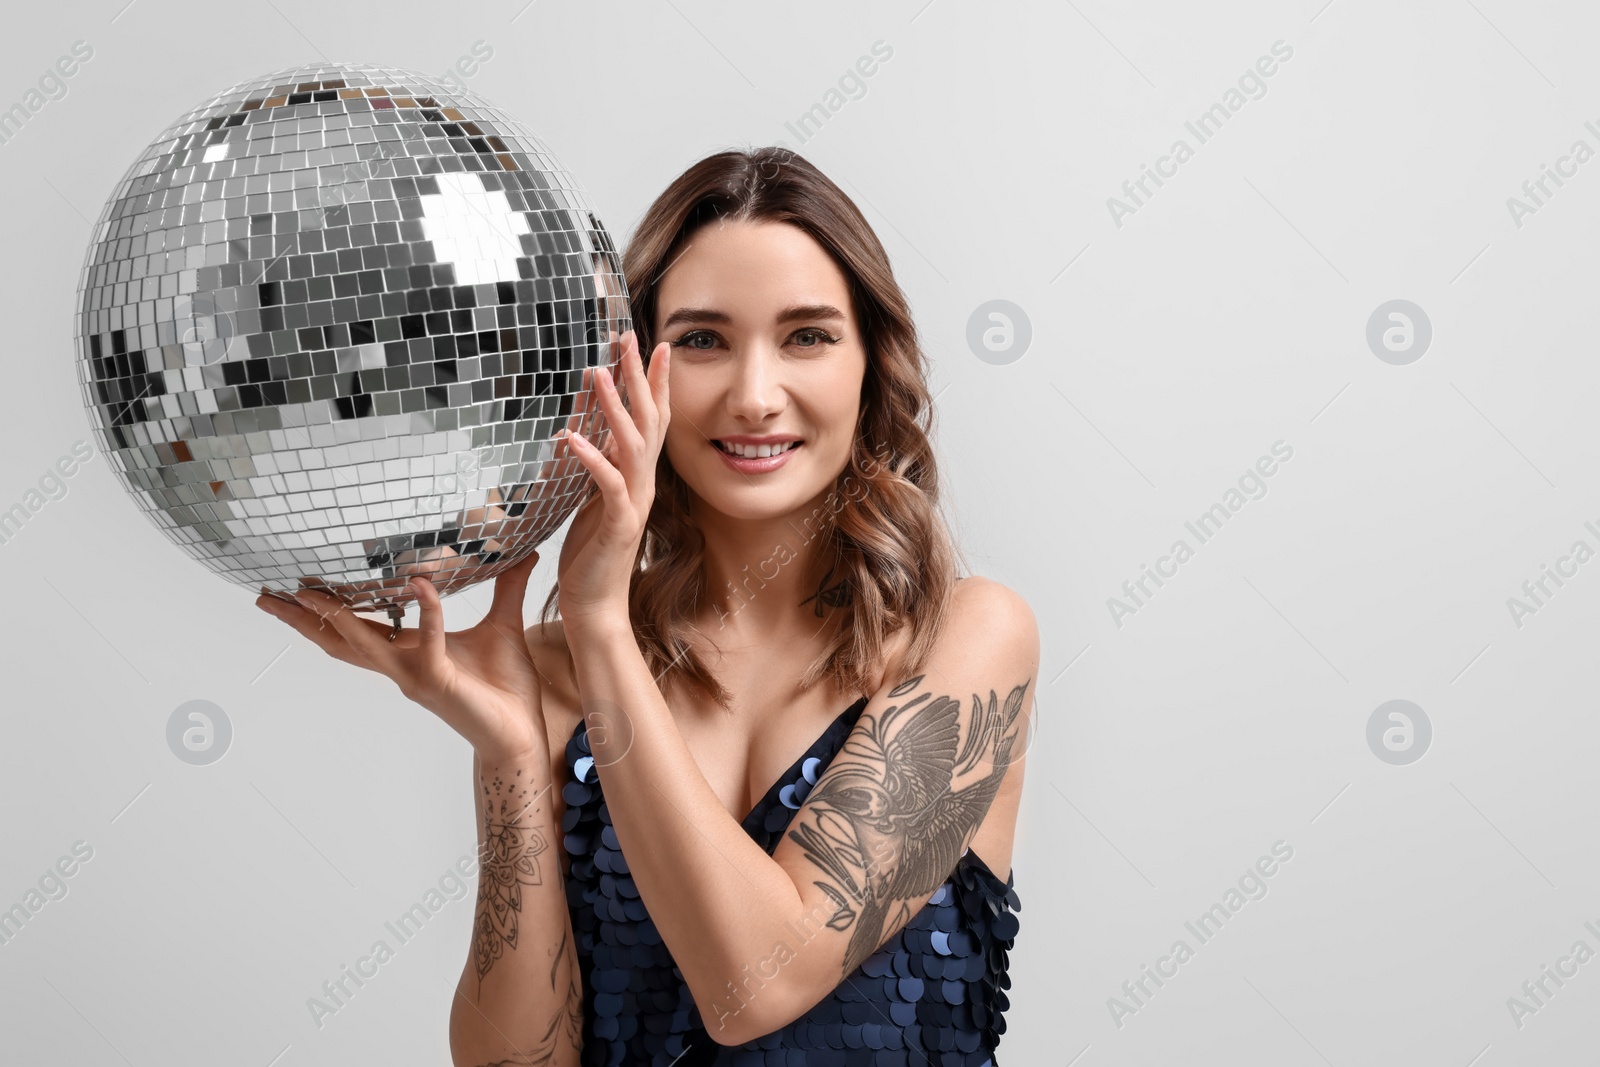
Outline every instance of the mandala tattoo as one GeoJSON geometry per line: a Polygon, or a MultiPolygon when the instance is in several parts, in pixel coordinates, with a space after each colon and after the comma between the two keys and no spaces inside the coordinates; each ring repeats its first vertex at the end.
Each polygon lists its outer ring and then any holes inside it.
{"type": "Polygon", "coordinates": [[[787,835],[827,877],[814,882],[836,906],[828,925],[838,931],[854,931],[844,958],[842,977],[848,977],[877,949],[891,923],[905,922],[952,873],[995,797],[1019,735],[1027,679],[1001,701],[992,689],[986,702],[975,693],[965,739],[960,738],[961,700],[920,689],[924,674],[897,685],[888,696],[897,701],[875,717],[867,713],[807,799],[808,819],[787,835]],[[988,758],[993,769],[958,791],[953,784],[988,758]]]}
{"type": "Polygon", "coordinates": [[[539,858],[548,848],[548,841],[538,826],[523,826],[524,820],[538,811],[519,770],[511,782],[497,776],[484,784],[485,840],[481,859],[474,942],[477,975],[480,982],[507,948],[516,949],[524,886],[539,886],[543,881],[539,858]]]}

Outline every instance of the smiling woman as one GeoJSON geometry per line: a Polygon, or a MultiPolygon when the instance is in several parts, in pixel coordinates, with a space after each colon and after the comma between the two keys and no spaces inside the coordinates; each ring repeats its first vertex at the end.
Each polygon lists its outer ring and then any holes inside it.
{"type": "Polygon", "coordinates": [[[541,624],[523,629],[522,603],[535,554],[497,579],[493,607],[476,627],[447,635],[432,582],[415,578],[421,625],[389,642],[383,627],[313,593],[282,616],[332,655],[382,672],[472,742],[480,870],[474,938],[450,1012],[451,1055],[461,1067],[599,1064],[992,1064],[1005,1024],[1008,952],[1019,926],[1011,860],[1039,651],[1038,627],[1025,600],[996,581],[958,575],[958,552],[941,514],[925,354],[884,250],[853,202],[810,163],[784,149],[717,153],[680,174],[645,213],[622,263],[637,330],[617,338],[617,369],[588,372],[585,383],[611,433],[600,447],[575,428],[559,441],[590,472],[595,488],[572,518],[541,624]]]}
{"type": "Polygon", "coordinates": [[[585,1062],[758,1064],[781,1048],[827,1063],[991,1063],[1004,1025],[1007,952],[1017,928],[1010,862],[1039,637],[1030,609],[1014,592],[981,578],[956,582],[956,551],[940,515],[925,356],[884,250],[850,199],[807,161],[782,149],[712,155],[679,176],[643,217],[624,259],[640,351],[671,362],[669,404],[637,551],[628,554],[627,604],[598,624],[564,566],[535,637],[535,655],[551,659],[543,701],[553,752],[564,752],[563,858],[584,993],[585,1062]],[[623,731],[592,713],[606,707],[629,709],[623,731]]]}

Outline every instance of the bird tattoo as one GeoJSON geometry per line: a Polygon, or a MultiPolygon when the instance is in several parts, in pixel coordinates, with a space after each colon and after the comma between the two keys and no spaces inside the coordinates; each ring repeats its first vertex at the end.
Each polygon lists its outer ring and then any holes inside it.
{"type": "MultiPolygon", "coordinates": [[[[847,977],[882,943],[890,918],[905,922],[949,876],[994,799],[1011,759],[1027,684],[1025,680],[1001,701],[992,689],[986,702],[975,693],[965,738],[961,739],[961,700],[925,691],[862,721],[806,800],[812,818],[787,834],[829,879],[815,881],[836,907],[827,925],[839,931],[854,930],[842,966],[847,977]],[[953,784],[988,757],[993,768],[981,778],[957,791],[953,784]]],[[[888,696],[897,700],[918,690],[925,676],[919,675],[896,686],[888,696]]]]}

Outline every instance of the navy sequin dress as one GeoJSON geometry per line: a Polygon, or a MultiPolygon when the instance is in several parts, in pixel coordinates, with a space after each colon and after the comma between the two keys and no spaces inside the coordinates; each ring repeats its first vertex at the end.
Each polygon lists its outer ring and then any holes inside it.
{"type": "MultiPolygon", "coordinates": [[[[566,886],[584,992],[584,1065],[640,1067],[769,1067],[999,1067],[994,1051],[1005,1028],[1008,953],[1018,929],[1019,902],[1011,875],[1003,882],[969,849],[947,880],[903,928],[824,999],[786,1027],[741,1046],[724,1048],[710,1039],[691,993],[645,908],[618,845],[589,748],[585,723],[580,720],[566,748],[564,847],[571,860],[566,886]]],[[[865,696],[846,709],[770,789],[743,821],[745,831],[771,855],[809,790],[843,744],[867,703],[865,696]]]]}

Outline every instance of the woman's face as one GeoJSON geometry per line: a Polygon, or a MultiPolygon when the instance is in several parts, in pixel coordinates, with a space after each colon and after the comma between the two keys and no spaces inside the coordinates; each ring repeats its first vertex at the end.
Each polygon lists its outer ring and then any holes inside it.
{"type": "Polygon", "coordinates": [[[654,339],[671,343],[671,415],[664,447],[673,468],[705,506],[735,519],[777,518],[811,506],[834,486],[853,449],[867,359],[844,275],[816,240],[792,225],[772,222],[712,222],[695,233],[659,283],[654,339]],[[764,437],[789,444],[786,452],[763,457],[772,447],[755,447],[764,437]],[[743,445],[751,459],[726,454],[735,445],[743,445]]]}

